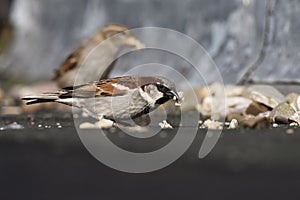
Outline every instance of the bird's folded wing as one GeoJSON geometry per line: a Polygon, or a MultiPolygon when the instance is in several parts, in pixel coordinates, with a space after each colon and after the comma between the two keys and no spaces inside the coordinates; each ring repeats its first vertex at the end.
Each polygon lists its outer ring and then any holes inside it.
{"type": "Polygon", "coordinates": [[[72,97],[81,98],[87,98],[109,96],[120,96],[124,95],[128,92],[129,88],[125,86],[118,85],[117,80],[118,79],[105,79],[107,80],[97,81],[82,85],[71,87],[63,88],[67,92],[65,93],[60,95],[60,98],[72,97]]]}

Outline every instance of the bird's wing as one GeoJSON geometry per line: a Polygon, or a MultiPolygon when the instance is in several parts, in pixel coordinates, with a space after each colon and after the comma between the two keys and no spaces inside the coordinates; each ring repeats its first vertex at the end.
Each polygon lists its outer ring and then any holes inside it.
{"type": "Polygon", "coordinates": [[[67,98],[71,97],[84,98],[101,97],[108,96],[121,96],[126,94],[130,91],[137,89],[142,86],[147,84],[156,82],[158,78],[152,77],[147,77],[129,76],[125,76],[123,77],[119,77],[97,81],[89,83],[83,85],[67,87],[62,89],[66,92],[61,94],[59,97],[62,98],[67,98]]]}
{"type": "Polygon", "coordinates": [[[136,88],[136,84],[132,83],[131,77],[117,77],[119,78],[107,79],[106,79],[85,84],[84,85],[74,86],[64,88],[65,94],[62,94],[58,97],[63,98],[73,97],[82,98],[102,97],[107,96],[121,96],[127,94],[127,92],[131,89],[136,88]],[[119,83],[124,83],[122,84],[119,83]]]}
{"type": "Polygon", "coordinates": [[[53,79],[54,80],[56,80],[62,76],[67,72],[75,68],[80,64],[85,57],[86,52],[89,52],[100,43],[104,40],[103,32],[100,28],[93,36],[86,41],[65,59],[65,61],[61,64],[59,68],[55,70],[55,75],[53,79]]]}
{"type": "Polygon", "coordinates": [[[66,58],[66,60],[61,64],[59,68],[55,70],[55,75],[53,79],[54,80],[56,80],[62,76],[67,72],[75,68],[77,68],[76,67],[80,61],[82,52],[83,52],[84,48],[83,46],[82,46],[78,48],[66,58]]]}

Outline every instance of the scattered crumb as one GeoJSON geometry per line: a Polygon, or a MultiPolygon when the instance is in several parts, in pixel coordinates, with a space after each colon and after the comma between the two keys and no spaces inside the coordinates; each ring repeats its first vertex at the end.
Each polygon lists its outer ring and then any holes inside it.
{"type": "Polygon", "coordinates": [[[58,121],[56,124],[57,128],[60,128],[58,129],[62,128],[62,126],[58,121]]]}
{"type": "Polygon", "coordinates": [[[90,123],[86,122],[85,122],[81,124],[80,124],[79,128],[82,129],[95,129],[96,128],[95,124],[90,123]]]}
{"type": "Polygon", "coordinates": [[[113,121],[105,119],[101,119],[101,121],[99,121],[93,124],[94,123],[85,122],[81,124],[80,124],[79,128],[82,129],[108,129],[113,127],[113,121]]]}
{"type": "Polygon", "coordinates": [[[208,119],[208,120],[205,121],[203,125],[205,127],[212,130],[218,130],[223,129],[223,126],[221,122],[216,121],[208,119]]]}
{"type": "Polygon", "coordinates": [[[274,127],[272,128],[278,128],[280,126],[276,123],[275,122],[272,126],[274,127]]]}
{"type": "Polygon", "coordinates": [[[238,126],[238,122],[237,119],[232,119],[229,126],[229,129],[237,129],[239,125],[238,126]]]}
{"type": "Polygon", "coordinates": [[[113,127],[114,122],[110,120],[106,119],[102,118],[104,119],[102,119],[94,124],[99,128],[101,128],[108,129],[113,127]]]}
{"type": "Polygon", "coordinates": [[[289,126],[294,127],[298,127],[300,125],[296,122],[293,122],[289,124],[289,126]]]}
{"type": "Polygon", "coordinates": [[[162,121],[164,122],[160,122],[159,125],[162,129],[173,129],[173,127],[165,120],[162,121]]]}
{"type": "Polygon", "coordinates": [[[295,133],[296,132],[292,129],[288,129],[287,131],[286,129],[286,134],[291,135],[295,133]]]}

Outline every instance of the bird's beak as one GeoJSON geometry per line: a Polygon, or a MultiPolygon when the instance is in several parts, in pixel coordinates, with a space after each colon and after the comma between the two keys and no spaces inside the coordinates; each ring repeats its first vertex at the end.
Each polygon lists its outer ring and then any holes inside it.
{"type": "Polygon", "coordinates": [[[166,95],[171,99],[172,99],[177,102],[179,101],[179,97],[178,93],[172,90],[171,90],[167,92],[166,91],[166,95]]]}
{"type": "Polygon", "coordinates": [[[145,45],[133,36],[131,36],[127,38],[125,42],[125,44],[139,50],[140,49],[144,49],[145,47],[145,45]]]}

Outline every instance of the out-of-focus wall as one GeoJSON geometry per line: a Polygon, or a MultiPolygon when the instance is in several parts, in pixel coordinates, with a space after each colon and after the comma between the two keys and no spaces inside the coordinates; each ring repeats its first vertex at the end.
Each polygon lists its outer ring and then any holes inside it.
{"type": "Polygon", "coordinates": [[[11,39],[12,33],[12,27],[9,22],[10,10],[12,0],[0,0],[0,56],[2,53],[7,47],[11,39]]]}
{"type": "MultiPolygon", "coordinates": [[[[109,22],[115,22],[124,24],[132,28],[147,26],[155,26],[173,29],[184,33],[195,39],[206,48],[218,66],[226,83],[235,83],[247,67],[251,65],[258,56],[262,41],[265,17],[265,1],[259,0],[233,0],[229,1],[219,0],[151,0],[147,1],[131,0],[53,0],[49,1],[33,0],[15,0],[11,14],[11,19],[15,26],[16,36],[13,44],[9,51],[2,55],[0,69],[2,74],[6,74],[31,80],[50,79],[54,71],[69,53],[98,28],[109,22]]],[[[276,1],[274,24],[272,28],[272,43],[268,50],[266,58],[253,78],[272,81],[277,80],[299,80],[299,46],[300,23],[298,19],[300,11],[300,2],[292,0],[276,1]]],[[[209,67],[202,76],[208,76],[208,81],[213,81],[214,77],[209,75],[209,67]]],[[[117,65],[121,65],[120,61],[117,65]]]]}
{"type": "Polygon", "coordinates": [[[0,30],[4,24],[9,20],[9,14],[11,2],[13,0],[0,0],[0,30]]]}

